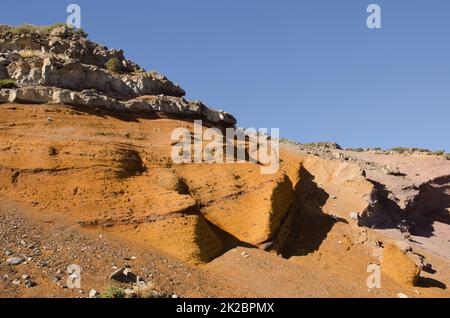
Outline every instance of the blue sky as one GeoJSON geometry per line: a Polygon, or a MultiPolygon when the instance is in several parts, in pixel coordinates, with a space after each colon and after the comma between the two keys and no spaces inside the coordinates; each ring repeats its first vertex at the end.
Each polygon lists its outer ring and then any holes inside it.
{"type": "Polygon", "coordinates": [[[410,146],[450,150],[450,0],[295,0],[289,1],[235,0],[81,1],[47,1],[1,0],[0,23],[11,24],[31,23],[40,25],[66,21],[65,8],[70,3],[78,3],[82,9],[82,26],[89,34],[89,38],[112,48],[123,48],[127,56],[149,70],[157,70],[185,88],[188,98],[201,100],[212,106],[226,110],[238,117],[238,125],[244,127],[278,127],[282,136],[303,142],[318,141],[335,141],[346,147],[377,147],[410,146]],[[382,30],[369,30],[366,26],[366,8],[371,3],[378,3],[382,9],[382,30]]]}

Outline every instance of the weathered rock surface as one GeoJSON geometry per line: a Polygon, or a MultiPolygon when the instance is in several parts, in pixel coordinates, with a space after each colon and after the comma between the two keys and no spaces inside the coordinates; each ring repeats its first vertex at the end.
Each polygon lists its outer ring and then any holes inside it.
{"type": "Polygon", "coordinates": [[[383,250],[383,257],[381,265],[382,272],[384,273],[399,283],[412,286],[417,285],[420,273],[420,270],[413,260],[411,259],[402,251],[396,246],[392,244],[386,244],[383,250]]]}
{"type": "Polygon", "coordinates": [[[226,125],[233,125],[237,122],[234,117],[227,113],[209,108],[200,102],[189,102],[182,98],[186,93],[179,86],[174,84],[164,76],[155,72],[146,72],[138,65],[126,59],[121,50],[111,50],[88,40],[81,34],[64,26],[41,28],[34,27],[17,29],[6,26],[0,26],[0,79],[11,79],[16,81],[18,88],[0,91],[0,103],[7,102],[41,104],[63,104],[77,106],[97,107],[125,111],[129,109],[150,112],[163,112],[188,117],[202,118],[215,123],[222,123],[226,125]],[[108,69],[105,65],[110,59],[117,59],[121,71],[108,69]]]}
{"type": "Polygon", "coordinates": [[[233,125],[237,122],[233,116],[225,112],[211,109],[200,102],[196,101],[192,102],[182,98],[161,95],[157,96],[143,96],[126,101],[119,100],[100,94],[95,90],[73,91],[59,88],[43,86],[23,86],[23,87],[12,89],[0,89],[0,103],[4,103],[8,102],[12,103],[35,104],[56,104],[88,107],[93,109],[98,108],[121,111],[128,111],[126,110],[149,112],[159,112],[192,118],[203,119],[215,123],[222,123],[226,125],[233,125]]]}

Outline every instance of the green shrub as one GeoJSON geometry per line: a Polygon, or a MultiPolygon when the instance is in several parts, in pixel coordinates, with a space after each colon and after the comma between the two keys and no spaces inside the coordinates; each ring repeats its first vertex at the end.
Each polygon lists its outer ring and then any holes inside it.
{"type": "Polygon", "coordinates": [[[87,38],[88,37],[88,33],[87,33],[81,28],[77,29],[75,29],[74,33],[79,35],[84,38],[87,38]]]}
{"type": "Polygon", "coordinates": [[[363,148],[347,148],[347,150],[357,152],[363,152],[366,150],[363,148]]]}
{"type": "Polygon", "coordinates": [[[0,80],[0,87],[1,89],[5,88],[6,89],[13,88],[17,87],[17,85],[15,81],[10,79],[3,79],[5,80],[0,80]]]}
{"type": "Polygon", "coordinates": [[[102,294],[101,293],[101,298],[123,298],[125,297],[125,293],[123,289],[119,287],[113,286],[109,286],[106,291],[102,294]]]}
{"type": "Polygon", "coordinates": [[[399,153],[403,153],[409,150],[409,148],[401,147],[393,147],[395,148],[391,148],[390,151],[398,152],[399,153]]]}
{"type": "Polygon", "coordinates": [[[55,23],[55,24],[47,26],[38,26],[30,24],[24,24],[20,25],[12,30],[15,33],[21,34],[26,33],[42,33],[46,34],[49,33],[56,28],[63,26],[67,26],[65,24],[61,23],[55,23]]]}
{"type": "Polygon", "coordinates": [[[443,150],[436,150],[438,151],[434,151],[433,154],[434,155],[440,156],[445,155],[445,151],[443,150]]]}
{"type": "Polygon", "coordinates": [[[410,152],[411,153],[415,152],[428,153],[432,153],[432,151],[428,149],[424,148],[416,148],[398,147],[393,147],[395,148],[391,148],[390,151],[398,152],[398,153],[402,154],[406,152],[410,152]]]}
{"type": "Polygon", "coordinates": [[[48,26],[38,26],[30,24],[25,24],[19,25],[19,26],[12,29],[12,32],[17,33],[15,34],[33,33],[49,34],[50,33],[55,29],[60,27],[64,27],[70,30],[74,33],[79,35],[85,38],[87,38],[88,34],[82,29],[76,29],[67,25],[68,24],[60,23],[56,23],[48,26]]]}
{"type": "Polygon", "coordinates": [[[106,64],[105,62],[105,67],[110,71],[117,73],[121,73],[124,72],[124,68],[122,64],[119,59],[115,58],[111,58],[106,64]]]}

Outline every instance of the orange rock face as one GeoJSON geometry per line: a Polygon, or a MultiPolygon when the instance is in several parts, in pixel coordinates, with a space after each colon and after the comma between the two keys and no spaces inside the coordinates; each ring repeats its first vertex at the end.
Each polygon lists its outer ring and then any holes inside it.
{"type": "Polygon", "coordinates": [[[155,246],[170,254],[195,263],[208,261],[221,252],[224,238],[216,233],[221,231],[240,241],[253,245],[263,243],[273,238],[292,203],[294,191],[293,184],[287,173],[283,168],[273,175],[260,174],[260,165],[255,163],[189,164],[175,165],[170,158],[172,144],[171,131],[179,127],[193,128],[193,122],[177,119],[139,117],[130,113],[121,117],[111,113],[95,114],[59,106],[39,106],[1,105],[0,116],[4,127],[0,135],[0,147],[2,151],[0,158],[0,187],[1,195],[32,205],[38,210],[65,212],[74,221],[85,227],[100,227],[123,236],[155,246]]]}
{"type": "Polygon", "coordinates": [[[381,266],[382,272],[399,283],[407,285],[414,286],[418,283],[419,276],[420,274],[420,270],[414,262],[403,252],[396,246],[391,244],[386,244],[383,250],[383,258],[381,266]]]}

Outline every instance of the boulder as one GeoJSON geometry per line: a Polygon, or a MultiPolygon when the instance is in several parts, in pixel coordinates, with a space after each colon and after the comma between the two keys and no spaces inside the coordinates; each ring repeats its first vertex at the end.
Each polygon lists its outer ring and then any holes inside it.
{"type": "Polygon", "coordinates": [[[385,244],[383,251],[383,256],[382,260],[381,265],[382,272],[400,284],[414,286],[417,284],[420,274],[420,270],[413,260],[406,255],[400,248],[395,245],[391,244],[385,244]]]}
{"type": "Polygon", "coordinates": [[[0,104],[3,103],[7,103],[9,100],[9,98],[11,90],[9,89],[0,89],[0,104]]]}
{"type": "Polygon", "coordinates": [[[53,89],[49,87],[22,87],[24,88],[11,89],[9,96],[9,102],[13,103],[20,103],[41,104],[51,102],[53,98],[53,89]]]}

